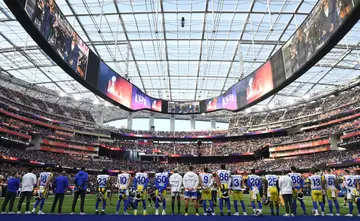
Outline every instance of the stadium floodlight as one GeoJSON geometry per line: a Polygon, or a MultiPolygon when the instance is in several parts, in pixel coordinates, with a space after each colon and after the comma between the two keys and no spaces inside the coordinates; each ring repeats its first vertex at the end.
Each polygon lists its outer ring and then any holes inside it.
{"type": "Polygon", "coordinates": [[[96,98],[93,102],[94,105],[98,105],[99,104],[99,100],[97,99],[96,98]]]}
{"type": "Polygon", "coordinates": [[[109,102],[105,102],[105,106],[107,107],[111,105],[110,104],[109,102]]]}
{"type": "Polygon", "coordinates": [[[61,91],[59,94],[60,97],[65,97],[67,94],[65,92],[61,91]]]}
{"type": "Polygon", "coordinates": [[[249,108],[248,107],[245,111],[247,114],[251,112],[252,110],[249,108]]]}

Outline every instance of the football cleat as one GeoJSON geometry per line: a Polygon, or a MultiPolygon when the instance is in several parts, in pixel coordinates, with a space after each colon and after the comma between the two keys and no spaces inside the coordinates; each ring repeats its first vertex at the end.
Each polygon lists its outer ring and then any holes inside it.
{"type": "Polygon", "coordinates": [[[147,214],[148,216],[147,211],[143,211],[143,215],[146,216],[147,214]]]}
{"type": "Polygon", "coordinates": [[[233,214],[235,215],[233,216],[239,216],[239,213],[237,212],[233,214]]]}
{"type": "Polygon", "coordinates": [[[17,211],[16,215],[17,214],[21,214],[21,211],[17,211]]]}
{"type": "Polygon", "coordinates": [[[157,209],[155,212],[155,215],[159,215],[159,211],[157,209]]]}
{"type": "Polygon", "coordinates": [[[353,214],[346,214],[345,216],[349,217],[353,217],[353,214]]]}
{"type": "Polygon", "coordinates": [[[39,210],[38,215],[44,215],[46,214],[41,211],[40,212],[39,210]]]}

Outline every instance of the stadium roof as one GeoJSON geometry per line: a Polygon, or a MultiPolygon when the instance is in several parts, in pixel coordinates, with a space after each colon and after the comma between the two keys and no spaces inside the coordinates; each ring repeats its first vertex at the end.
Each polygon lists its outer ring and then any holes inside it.
{"type": "MultiPolygon", "coordinates": [[[[284,44],[313,8],[317,0],[225,0],[110,0],[56,0],[57,4],[78,33],[90,47],[97,54],[111,67],[123,76],[127,74],[131,81],[148,94],[154,97],[178,101],[183,100],[199,100],[218,96],[236,82],[256,69],[284,44]],[[184,17],[184,27],[180,24],[184,17]]],[[[2,74],[21,79],[34,85],[53,90],[58,94],[66,95],[88,103],[96,100],[103,101],[74,80],[51,60],[36,44],[16,20],[2,0],[0,0],[0,70],[2,74]]],[[[277,94],[260,103],[258,107],[273,107],[282,106],[324,90],[332,89],[360,76],[359,64],[360,22],[358,22],[342,41],[318,63],[306,73],[277,94]]],[[[43,97],[40,92],[33,95],[43,97]]]]}

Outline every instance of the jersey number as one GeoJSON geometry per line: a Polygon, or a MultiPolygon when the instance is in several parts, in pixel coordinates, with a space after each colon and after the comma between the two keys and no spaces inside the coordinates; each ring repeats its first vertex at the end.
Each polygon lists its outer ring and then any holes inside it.
{"type": "Polygon", "coordinates": [[[206,185],[209,181],[209,178],[206,176],[205,177],[204,175],[203,180],[206,185]]]}
{"type": "Polygon", "coordinates": [[[301,177],[299,176],[293,176],[291,177],[293,184],[300,184],[301,180],[301,177]]]}
{"type": "MultiPolygon", "coordinates": [[[[164,176],[158,176],[157,178],[157,182],[160,183],[165,183],[166,181],[166,177],[164,176]]],[[[144,182],[145,182],[145,181],[144,180],[144,182]]]]}
{"type": "Polygon", "coordinates": [[[260,181],[257,177],[256,179],[252,178],[250,180],[250,185],[252,186],[256,186],[260,185],[260,181]]]}
{"type": "Polygon", "coordinates": [[[268,185],[269,183],[269,186],[275,186],[276,184],[276,179],[274,176],[273,178],[269,178],[268,183],[269,181],[268,185]]]}
{"type": "Polygon", "coordinates": [[[235,187],[239,187],[240,185],[240,181],[238,179],[234,179],[234,185],[235,187]]]}
{"type": "Polygon", "coordinates": [[[223,174],[224,173],[220,173],[219,176],[221,181],[228,181],[229,177],[229,175],[227,173],[223,174]]]}
{"type": "Polygon", "coordinates": [[[41,179],[41,182],[45,184],[47,180],[47,176],[46,175],[42,175],[40,179],[41,179]]]}
{"type": "Polygon", "coordinates": [[[105,186],[106,184],[106,178],[99,178],[98,181],[98,185],[101,186],[105,186]]]}
{"type": "Polygon", "coordinates": [[[347,179],[347,186],[352,187],[355,183],[352,179],[347,179]]]}
{"type": "Polygon", "coordinates": [[[140,184],[145,184],[145,182],[146,178],[144,177],[137,177],[137,182],[140,184]]]}
{"type": "Polygon", "coordinates": [[[331,186],[335,184],[335,179],[333,178],[328,178],[328,185],[331,186]]]}
{"type": "Polygon", "coordinates": [[[314,186],[320,186],[321,181],[319,180],[321,179],[314,179],[313,182],[314,182],[314,186]]]}
{"type": "Polygon", "coordinates": [[[124,185],[127,183],[127,178],[125,177],[120,177],[120,182],[123,186],[124,185]]]}

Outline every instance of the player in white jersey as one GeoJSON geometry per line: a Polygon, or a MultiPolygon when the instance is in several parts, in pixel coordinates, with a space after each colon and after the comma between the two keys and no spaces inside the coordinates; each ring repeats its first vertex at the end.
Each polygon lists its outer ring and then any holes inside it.
{"type": "Polygon", "coordinates": [[[175,208],[175,198],[176,198],[178,205],[178,215],[180,215],[180,209],[181,205],[180,196],[183,179],[181,175],[179,174],[177,169],[175,169],[173,174],[170,176],[169,181],[171,188],[171,196],[172,200],[171,203],[172,211],[172,215],[175,215],[174,206],[175,208]]]}
{"type": "Polygon", "coordinates": [[[200,183],[202,191],[202,204],[204,211],[204,215],[207,215],[207,201],[209,201],[210,206],[212,215],[215,215],[214,209],[214,205],[212,199],[212,194],[211,196],[212,191],[211,189],[213,185],[213,177],[212,173],[210,173],[208,168],[204,168],[204,173],[202,173],[198,176],[200,176],[200,183]]]}
{"type": "Polygon", "coordinates": [[[237,216],[239,215],[238,208],[238,201],[240,201],[244,215],[247,215],[246,210],[245,204],[243,198],[244,198],[242,190],[244,186],[244,184],[242,176],[239,174],[234,174],[236,175],[231,175],[231,181],[230,188],[232,191],[234,204],[235,210],[236,211],[234,215],[237,216]]]}
{"type": "Polygon", "coordinates": [[[322,177],[319,173],[318,171],[314,170],[312,171],[313,175],[312,175],[308,178],[310,182],[311,195],[313,203],[314,215],[317,216],[319,215],[317,202],[319,204],[321,208],[321,215],[324,216],[324,208],[322,184],[322,177]]]}
{"type": "Polygon", "coordinates": [[[95,207],[95,214],[99,214],[98,209],[100,202],[102,202],[102,210],[101,214],[105,214],[106,203],[108,191],[111,187],[110,177],[107,173],[107,170],[105,169],[103,170],[102,170],[101,174],[97,176],[96,188],[96,192],[97,196],[95,207]]]}
{"type": "Polygon", "coordinates": [[[248,175],[247,180],[247,186],[249,187],[250,191],[250,198],[253,211],[255,215],[261,215],[262,213],[262,206],[260,194],[260,190],[262,185],[261,177],[255,174],[256,173],[255,169],[252,169],[250,175],[248,175]],[[256,208],[255,201],[257,201],[258,205],[258,211],[256,208]]]}
{"type": "Polygon", "coordinates": [[[357,189],[358,185],[357,177],[351,173],[350,172],[349,170],[345,170],[345,172],[343,184],[347,191],[347,198],[349,205],[349,213],[345,216],[353,216],[353,202],[355,201],[357,193],[357,189]]]}
{"type": "Polygon", "coordinates": [[[123,173],[119,173],[117,179],[117,186],[119,190],[119,196],[116,208],[116,214],[119,214],[119,212],[121,201],[125,202],[124,203],[123,215],[128,215],[127,210],[129,194],[129,187],[131,180],[131,175],[128,173],[124,171],[121,172],[123,173]]]}
{"type": "Polygon", "coordinates": [[[271,215],[275,216],[273,215],[279,216],[279,200],[278,183],[278,176],[276,175],[265,175],[264,189],[264,197],[267,197],[270,202],[269,203],[270,205],[271,215]],[[276,215],[274,212],[274,205],[275,203],[276,211],[276,215]]]}
{"type": "Polygon", "coordinates": [[[137,210],[139,201],[142,201],[143,207],[143,215],[147,215],[146,206],[146,189],[149,182],[149,176],[142,167],[140,170],[140,172],[136,173],[134,180],[134,189],[136,190],[135,201],[135,205],[134,203],[135,208],[134,211],[134,215],[137,215],[137,210]]]}
{"type": "Polygon", "coordinates": [[[226,170],[226,166],[225,165],[221,165],[220,167],[221,169],[217,171],[216,175],[217,181],[219,188],[219,203],[220,215],[223,216],[224,214],[223,209],[223,205],[224,201],[226,201],[228,210],[228,215],[230,216],[231,214],[230,209],[231,211],[231,207],[229,195],[229,188],[231,181],[230,177],[231,175],[230,171],[228,170],[226,170]]]}
{"type": "Polygon", "coordinates": [[[334,202],[336,210],[336,216],[340,216],[340,208],[337,199],[338,190],[337,190],[336,186],[338,186],[337,178],[335,174],[332,174],[332,173],[331,169],[327,168],[324,172],[323,177],[323,189],[327,190],[326,191],[326,195],[328,202],[329,212],[330,213],[326,215],[333,216],[333,202],[334,202]]]}
{"type": "Polygon", "coordinates": [[[304,215],[307,215],[306,211],[306,207],[304,202],[302,198],[298,197],[298,193],[299,195],[303,195],[303,191],[304,181],[301,175],[301,174],[296,172],[296,167],[292,166],[291,169],[291,173],[288,174],[288,176],[292,179],[293,185],[293,194],[292,192],[293,198],[292,203],[294,215],[296,216],[297,214],[297,200],[301,201],[300,202],[301,207],[303,211],[304,215]]]}
{"type": "Polygon", "coordinates": [[[158,204],[162,203],[162,215],[166,215],[166,192],[167,194],[166,188],[168,184],[169,180],[169,172],[164,172],[164,170],[163,168],[159,168],[159,172],[155,174],[155,183],[156,189],[155,193],[156,197],[155,208],[156,208],[155,215],[158,215],[159,213],[158,209],[160,205],[158,204]]]}
{"type": "Polygon", "coordinates": [[[34,214],[38,205],[40,204],[40,206],[38,214],[45,214],[42,212],[43,206],[44,208],[45,200],[47,199],[49,191],[49,186],[53,177],[53,175],[50,168],[47,168],[47,171],[45,172],[40,173],[40,175],[37,182],[38,192],[38,197],[31,213],[34,214]]]}
{"type": "Polygon", "coordinates": [[[197,174],[192,171],[194,170],[193,166],[189,166],[189,171],[184,175],[183,179],[183,183],[185,191],[184,193],[185,205],[185,216],[189,215],[188,214],[189,200],[191,199],[195,208],[196,212],[196,216],[199,216],[198,212],[197,193],[197,189],[199,185],[199,178],[197,174]]]}

